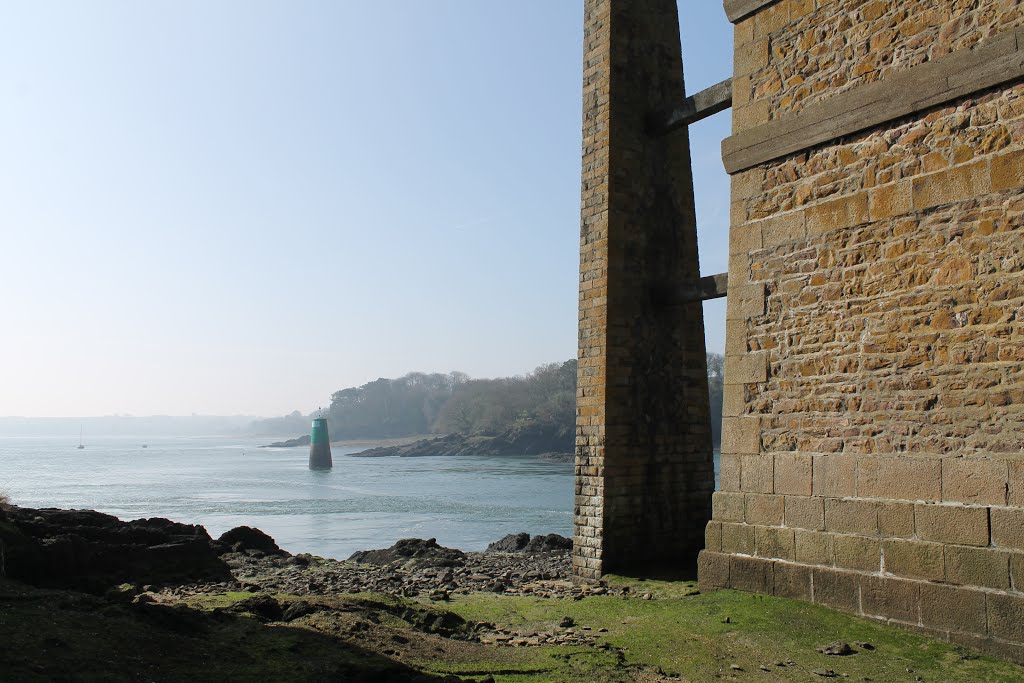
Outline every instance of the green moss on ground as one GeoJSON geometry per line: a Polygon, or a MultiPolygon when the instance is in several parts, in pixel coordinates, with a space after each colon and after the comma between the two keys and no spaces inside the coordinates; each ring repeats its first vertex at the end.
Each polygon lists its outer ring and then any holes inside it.
{"type": "Polygon", "coordinates": [[[314,681],[318,680],[413,681],[422,673],[435,682],[452,673],[473,682],[492,674],[498,683],[654,683],[660,681],[816,681],[826,669],[848,681],[954,683],[996,683],[1024,681],[1024,668],[883,625],[799,602],[728,591],[700,595],[692,582],[629,581],[631,597],[596,595],[576,601],[483,594],[459,595],[443,604],[378,595],[275,596],[282,605],[299,600],[320,603],[323,609],[288,624],[269,623],[225,609],[255,594],[243,592],[191,596],[178,605],[123,605],[68,591],[43,591],[0,579],[0,680],[251,680],[314,681]],[[522,635],[538,632],[567,632],[559,625],[566,616],[574,620],[573,630],[592,639],[591,644],[506,647],[444,637],[423,626],[440,619],[463,635],[473,632],[476,622],[487,622],[522,635]],[[847,657],[825,656],[814,649],[836,640],[850,642],[859,652],[847,657]],[[857,641],[872,643],[873,651],[857,646],[857,641]]]}
{"type": "MultiPolygon", "coordinates": [[[[589,678],[588,668],[615,668],[614,653],[621,651],[620,677],[606,680],[631,680],[621,666],[635,671],[662,672],[692,681],[706,681],[720,678],[741,680],[792,681],[823,680],[813,672],[831,670],[846,680],[884,682],[922,681],[955,683],[1024,681],[1024,668],[887,626],[796,601],[728,591],[697,595],[693,583],[629,582],[638,592],[651,591],[653,599],[596,596],[573,602],[479,594],[457,597],[447,608],[469,621],[490,621],[516,631],[551,630],[566,616],[613,649],[606,652],[556,646],[532,648],[519,669],[495,677],[498,682],[601,680],[589,678]],[[858,652],[850,657],[826,656],[815,648],[837,640],[849,642],[858,652]],[[871,643],[873,651],[855,646],[856,641],[871,643]]],[[[432,671],[457,674],[479,667],[477,663],[451,661],[444,663],[416,662],[432,671]]]]}

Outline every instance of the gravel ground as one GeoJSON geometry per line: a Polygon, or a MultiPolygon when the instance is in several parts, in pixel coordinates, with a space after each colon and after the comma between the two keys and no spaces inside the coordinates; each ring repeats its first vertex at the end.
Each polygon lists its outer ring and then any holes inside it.
{"type": "Polygon", "coordinates": [[[425,597],[442,602],[452,595],[482,592],[564,599],[580,599],[588,595],[628,594],[629,588],[611,589],[605,585],[575,585],[571,580],[570,550],[552,550],[536,552],[507,552],[493,551],[465,553],[437,545],[433,540],[405,539],[389,549],[357,553],[353,556],[362,561],[327,559],[304,554],[269,553],[254,549],[242,549],[222,556],[234,578],[234,582],[195,584],[174,587],[167,592],[178,596],[234,590],[307,596],[372,592],[405,597],[425,597]]]}

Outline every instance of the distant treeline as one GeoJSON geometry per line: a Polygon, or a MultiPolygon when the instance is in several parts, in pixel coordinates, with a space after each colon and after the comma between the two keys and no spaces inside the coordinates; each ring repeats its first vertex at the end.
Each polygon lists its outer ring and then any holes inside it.
{"type": "MultiPolygon", "coordinates": [[[[394,438],[418,435],[452,433],[498,435],[523,426],[551,426],[557,434],[574,434],[577,360],[542,365],[527,375],[492,379],[472,379],[460,372],[426,374],[415,372],[396,379],[381,378],[358,387],[344,389],[334,393],[327,414],[332,438],[340,439],[394,438]]],[[[713,437],[716,448],[720,442],[724,358],[718,354],[708,354],[707,360],[711,405],[713,437]]],[[[257,422],[253,427],[260,433],[298,433],[308,430],[308,418],[297,411],[290,415],[257,422]]]]}

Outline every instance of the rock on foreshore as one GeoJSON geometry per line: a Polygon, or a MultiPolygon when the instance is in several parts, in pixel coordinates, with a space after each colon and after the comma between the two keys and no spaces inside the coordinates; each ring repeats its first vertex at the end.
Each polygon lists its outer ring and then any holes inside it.
{"type": "Polygon", "coordinates": [[[101,594],[112,586],[123,583],[151,584],[203,580],[230,580],[230,571],[218,555],[224,548],[212,540],[203,526],[182,524],[159,518],[143,519],[124,522],[110,515],[88,510],[32,509],[12,506],[0,512],[0,544],[4,551],[4,573],[8,577],[41,587],[66,588],[101,594]]]}
{"type": "Polygon", "coordinates": [[[572,549],[572,540],[556,534],[539,535],[532,538],[525,531],[520,533],[507,535],[498,541],[490,544],[487,548],[487,552],[521,552],[531,554],[536,553],[558,551],[567,551],[572,549]]]}
{"type": "Polygon", "coordinates": [[[288,448],[310,446],[311,444],[311,435],[305,435],[303,436],[288,440],[259,446],[259,448],[288,448]]]}
{"type": "Polygon", "coordinates": [[[218,542],[236,552],[243,552],[252,550],[270,554],[286,556],[290,554],[281,549],[272,537],[258,529],[246,526],[240,526],[226,532],[219,537],[218,542]]]}
{"type": "Polygon", "coordinates": [[[386,565],[394,563],[405,563],[411,561],[419,566],[442,567],[450,567],[464,564],[466,557],[465,553],[456,549],[446,548],[437,544],[436,539],[431,538],[426,540],[412,538],[400,540],[390,548],[364,551],[357,551],[348,560],[358,563],[377,565],[386,565]]]}
{"type": "Polygon", "coordinates": [[[515,428],[500,434],[454,434],[416,441],[409,444],[373,448],[354,455],[361,457],[394,457],[457,456],[501,456],[540,455],[567,461],[572,459],[574,439],[573,433],[564,433],[551,425],[532,425],[515,428]]]}
{"type": "Polygon", "coordinates": [[[147,585],[153,590],[184,594],[237,590],[312,595],[340,593],[377,592],[411,597],[433,595],[442,600],[453,594],[483,591],[556,597],[576,597],[591,592],[608,592],[602,587],[576,588],[571,581],[570,540],[557,535],[512,534],[491,545],[486,553],[466,552],[439,545],[435,539],[403,539],[389,548],[356,552],[347,562],[304,555],[293,556],[281,549],[270,535],[251,527],[236,527],[214,541],[203,527],[157,518],[124,522],[113,516],[86,510],[33,509],[13,507],[0,511],[0,545],[4,552],[6,577],[41,587],[66,588],[103,595],[116,586],[136,586],[127,599],[147,585]]]}
{"type": "MultiPolygon", "coordinates": [[[[224,556],[241,587],[248,591],[308,596],[369,592],[444,600],[453,595],[480,592],[576,599],[588,595],[602,595],[612,591],[606,586],[575,586],[571,579],[570,540],[557,535],[531,537],[527,534],[509,536],[495,543],[485,552],[464,552],[439,545],[435,539],[403,539],[389,548],[356,552],[349,560],[333,560],[302,554],[285,558],[262,554],[234,553],[224,556]]],[[[203,586],[183,587],[184,592],[204,592],[203,586]]]]}

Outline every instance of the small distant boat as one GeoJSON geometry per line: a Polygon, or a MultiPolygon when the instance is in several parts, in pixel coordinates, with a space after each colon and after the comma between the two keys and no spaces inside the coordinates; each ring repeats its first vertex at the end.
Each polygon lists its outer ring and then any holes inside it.
{"type": "Polygon", "coordinates": [[[85,448],[82,441],[82,427],[80,427],[80,435],[79,444],[76,448],[80,450],[85,448]]]}
{"type": "Polygon", "coordinates": [[[144,449],[148,448],[148,444],[142,444],[141,448],[142,447],[144,449]]]}

